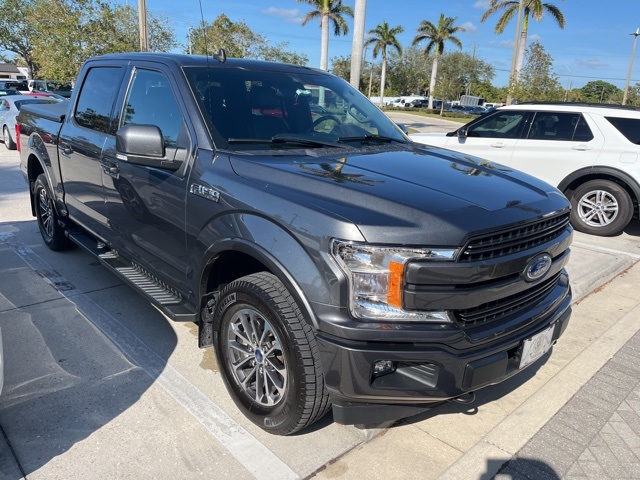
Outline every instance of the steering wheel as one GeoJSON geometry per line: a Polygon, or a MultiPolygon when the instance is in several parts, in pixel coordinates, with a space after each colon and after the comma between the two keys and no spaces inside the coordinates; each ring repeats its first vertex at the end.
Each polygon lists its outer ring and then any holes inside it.
{"type": "Polygon", "coordinates": [[[312,124],[310,131],[314,131],[315,130],[317,126],[326,121],[332,121],[336,123],[337,125],[341,125],[342,121],[336,116],[332,114],[325,114],[327,115],[323,115],[315,120],[312,124]]]}

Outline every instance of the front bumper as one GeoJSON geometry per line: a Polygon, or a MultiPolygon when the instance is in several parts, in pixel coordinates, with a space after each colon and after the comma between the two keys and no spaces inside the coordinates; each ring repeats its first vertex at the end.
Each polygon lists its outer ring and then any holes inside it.
{"type": "Polygon", "coordinates": [[[453,337],[449,334],[440,335],[436,333],[429,339],[425,338],[424,331],[412,342],[387,343],[378,341],[356,341],[351,334],[350,339],[319,333],[318,342],[325,374],[325,380],[333,405],[334,420],[346,424],[369,424],[402,418],[421,412],[447,400],[458,398],[485,386],[501,382],[523,370],[519,366],[524,341],[552,326],[551,345],[555,344],[566,328],[571,314],[571,295],[568,285],[564,298],[542,317],[525,323],[528,327],[505,334],[498,339],[485,340],[481,342],[458,341],[453,344],[446,342],[453,337]],[[374,377],[373,365],[381,360],[393,362],[395,368],[392,373],[374,377]]]}

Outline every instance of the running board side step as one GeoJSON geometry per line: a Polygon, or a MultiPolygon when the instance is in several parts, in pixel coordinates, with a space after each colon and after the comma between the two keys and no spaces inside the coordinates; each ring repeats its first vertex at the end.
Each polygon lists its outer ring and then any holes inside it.
{"type": "Polygon", "coordinates": [[[194,307],[185,301],[161,282],[138,266],[131,263],[119,256],[118,253],[82,230],[75,228],[69,228],[66,232],[67,237],[77,245],[100,260],[100,263],[126,283],[134,287],[136,291],[151,301],[153,305],[172,320],[182,322],[197,322],[198,316],[194,307]]]}

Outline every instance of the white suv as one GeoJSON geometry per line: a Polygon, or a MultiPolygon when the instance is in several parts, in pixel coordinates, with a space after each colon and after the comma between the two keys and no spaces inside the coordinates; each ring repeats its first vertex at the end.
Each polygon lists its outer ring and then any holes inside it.
{"type": "Polygon", "coordinates": [[[598,104],[537,104],[533,103],[503,107],[478,118],[450,133],[420,133],[410,135],[414,141],[445,148],[482,157],[525,172],[544,180],[559,188],[572,203],[572,224],[579,231],[597,235],[611,235],[621,232],[637,214],[640,195],[640,108],[598,104]]]}

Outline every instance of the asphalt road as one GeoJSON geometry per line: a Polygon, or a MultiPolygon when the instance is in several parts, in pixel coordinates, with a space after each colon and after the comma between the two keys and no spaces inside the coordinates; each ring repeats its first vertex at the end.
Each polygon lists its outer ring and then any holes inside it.
{"type": "MultiPolygon", "coordinates": [[[[382,430],[367,430],[335,424],[330,415],[310,429],[291,437],[272,437],[244,419],[226,393],[211,350],[198,350],[196,325],[171,322],[79,248],[61,253],[51,252],[43,244],[31,213],[25,184],[18,170],[18,154],[0,147],[0,319],[5,359],[5,384],[0,403],[0,478],[8,479],[215,478],[250,478],[269,479],[308,478],[319,472],[323,478],[377,476],[371,465],[349,472],[325,467],[359,452],[376,452],[374,439],[382,430]]],[[[527,399],[589,342],[568,340],[560,343],[545,365],[538,364],[506,382],[479,392],[473,417],[465,407],[452,403],[384,435],[404,437],[421,434],[420,444],[434,448],[429,471],[420,470],[420,478],[435,478],[527,399]]],[[[636,221],[623,234],[607,240],[576,234],[570,269],[577,298],[584,296],[640,259],[640,229],[636,221]]],[[[394,468],[393,452],[382,452],[378,456],[387,468],[394,468]]],[[[427,123],[432,121],[403,117],[402,122],[427,123]]],[[[412,466],[398,464],[395,472],[405,471],[412,466]]]]}

